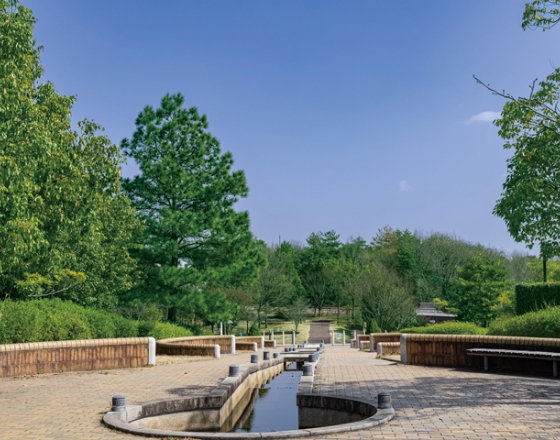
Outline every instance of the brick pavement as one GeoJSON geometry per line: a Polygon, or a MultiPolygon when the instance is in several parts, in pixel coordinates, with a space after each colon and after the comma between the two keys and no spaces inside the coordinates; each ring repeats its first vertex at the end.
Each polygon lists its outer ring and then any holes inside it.
{"type": "MultiPolygon", "coordinates": [[[[360,352],[347,346],[327,347],[315,379],[316,391],[374,399],[379,391],[391,391],[397,418],[384,426],[364,431],[320,437],[327,439],[417,439],[518,438],[543,439],[560,438],[560,382],[555,379],[456,370],[444,368],[399,365],[377,366],[373,354],[360,352]]],[[[218,360],[206,357],[186,358],[158,357],[157,367],[90,372],[41,375],[32,377],[0,379],[0,439],[122,439],[143,438],[111,431],[100,423],[101,415],[110,408],[110,396],[120,393],[126,395],[128,403],[182,395],[203,393],[217,385],[226,374],[228,364],[248,362],[249,352],[236,355],[224,355],[218,360]]]]}

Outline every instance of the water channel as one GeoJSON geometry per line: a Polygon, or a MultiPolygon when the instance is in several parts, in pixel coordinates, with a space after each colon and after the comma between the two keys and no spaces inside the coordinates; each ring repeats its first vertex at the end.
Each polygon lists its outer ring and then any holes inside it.
{"type": "Polygon", "coordinates": [[[296,396],[302,372],[297,370],[294,362],[288,369],[272,379],[270,382],[257,389],[251,391],[253,395],[249,404],[245,409],[242,415],[229,432],[265,432],[289,430],[294,430],[298,429],[298,408],[296,404],[296,396]]]}

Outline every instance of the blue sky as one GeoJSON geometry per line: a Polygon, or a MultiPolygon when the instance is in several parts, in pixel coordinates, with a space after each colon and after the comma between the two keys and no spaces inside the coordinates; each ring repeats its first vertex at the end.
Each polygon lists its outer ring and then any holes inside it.
{"type": "MultiPolygon", "coordinates": [[[[473,81],[473,73],[494,87],[525,96],[533,79],[544,77],[560,64],[560,31],[521,31],[523,0],[424,1],[163,1],[22,0],[38,19],[35,33],[38,44],[44,46],[42,57],[45,75],[61,93],[77,95],[73,119],[90,118],[104,126],[110,139],[117,144],[134,132],[134,120],[145,105],[157,106],[163,94],[181,92],[188,106],[195,106],[209,117],[210,131],[220,141],[223,151],[232,151],[236,169],[244,169],[251,192],[236,208],[249,211],[254,235],[270,243],[281,239],[303,241],[312,232],[335,229],[344,240],[356,235],[370,240],[380,227],[443,232],[509,252],[525,248],[511,239],[502,220],[491,215],[505,178],[507,154],[492,122],[492,112],[500,112],[504,102],[473,81]]],[[[122,172],[129,177],[138,171],[133,163],[127,163],[122,172]]]]}

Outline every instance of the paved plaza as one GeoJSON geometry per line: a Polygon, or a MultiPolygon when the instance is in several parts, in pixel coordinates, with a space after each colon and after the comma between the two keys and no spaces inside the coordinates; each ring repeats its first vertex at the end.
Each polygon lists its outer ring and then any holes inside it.
{"type": "MultiPolygon", "coordinates": [[[[379,391],[390,391],[396,411],[396,418],[388,424],[369,430],[316,438],[343,439],[365,439],[376,438],[399,439],[440,439],[519,438],[529,439],[560,438],[560,381],[555,379],[466,371],[442,368],[400,365],[380,365],[374,354],[366,353],[347,347],[327,345],[315,379],[316,391],[374,399],[379,391]]],[[[111,431],[100,423],[102,414],[109,409],[111,396],[119,393],[127,396],[127,404],[155,399],[204,393],[217,385],[227,374],[229,364],[249,362],[250,353],[223,355],[220,360],[207,357],[158,357],[158,366],[152,367],[94,372],[52,374],[21,378],[0,379],[0,439],[120,439],[143,438],[111,431]]]]}

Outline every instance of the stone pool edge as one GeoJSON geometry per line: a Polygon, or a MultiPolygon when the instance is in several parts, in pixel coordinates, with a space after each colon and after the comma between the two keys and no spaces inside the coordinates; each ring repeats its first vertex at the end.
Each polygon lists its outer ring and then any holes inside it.
{"type": "MultiPolygon", "coordinates": [[[[138,405],[127,405],[124,411],[109,411],[104,415],[102,420],[108,427],[126,433],[152,437],[173,437],[178,438],[219,439],[265,438],[270,439],[299,438],[366,429],[383,424],[391,420],[395,413],[393,408],[381,409],[376,408],[376,412],[373,416],[355,422],[323,427],[284,431],[271,432],[235,433],[179,431],[144,428],[132,425],[129,423],[142,418],[163,414],[200,409],[214,409],[218,410],[224,407],[237,390],[250,375],[260,371],[275,367],[286,362],[281,358],[249,364],[243,364],[239,366],[239,377],[227,377],[213,390],[208,395],[183,398],[170,398],[151,401],[138,405]]],[[[362,399],[322,394],[313,394],[313,382],[314,376],[302,376],[298,390],[297,396],[312,396],[324,398],[351,401],[375,407],[374,403],[362,399]]],[[[309,363],[314,371],[318,361],[309,363]]]]}

